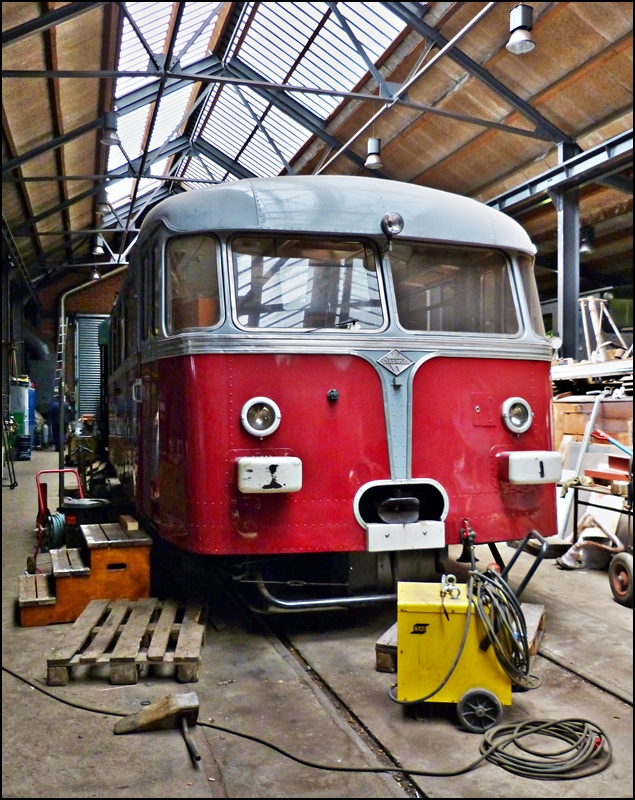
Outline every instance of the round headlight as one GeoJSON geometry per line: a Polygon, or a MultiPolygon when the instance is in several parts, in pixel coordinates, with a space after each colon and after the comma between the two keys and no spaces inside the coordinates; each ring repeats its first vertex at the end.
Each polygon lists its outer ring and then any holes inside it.
{"type": "Polygon", "coordinates": [[[384,234],[390,237],[398,235],[402,232],[404,225],[404,221],[401,215],[396,212],[388,212],[383,217],[381,221],[381,228],[384,234]]]}
{"type": "Polygon", "coordinates": [[[281,419],[281,414],[278,405],[270,399],[265,397],[255,397],[248,401],[243,407],[241,413],[241,420],[244,427],[250,434],[261,437],[272,434],[279,426],[281,419]]]}
{"type": "Polygon", "coordinates": [[[502,412],[503,422],[510,431],[514,433],[523,433],[530,427],[533,417],[533,413],[530,406],[524,399],[517,397],[513,397],[507,399],[503,405],[502,412]]]}

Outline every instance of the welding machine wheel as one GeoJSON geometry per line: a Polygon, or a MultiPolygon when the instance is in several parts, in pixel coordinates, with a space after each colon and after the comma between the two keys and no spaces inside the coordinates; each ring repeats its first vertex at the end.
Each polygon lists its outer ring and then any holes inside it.
{"type": "Polygon", "coordinates": [[[457,709],[459,720],[464,727],[471,732],[481,733],[498,724],[502,715],[502,707],[497,697],[489,691],[482,689],[469,690],[464,694],[457,705],[457,709]]]}

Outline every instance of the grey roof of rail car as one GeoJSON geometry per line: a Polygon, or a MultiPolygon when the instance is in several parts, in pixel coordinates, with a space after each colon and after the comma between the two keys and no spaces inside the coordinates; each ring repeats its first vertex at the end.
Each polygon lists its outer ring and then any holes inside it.
{"type": "Polygon", "coordinates": [[[404,219],[403,237],[462,242],[470,244],[500,247],[535,254],[536,250],[525,230],[512,218],[473,199],[439,190],[407,183],[372,178],[345,176],[287,176],[271,178],[246,179],[185,193],[163,201],[150,211],[143,225],[145,231],[161,220],[173,231],[240,229],[283,231],[308,231],[381,236],[380,220],[386,212],[398,212],[404,219]]]}

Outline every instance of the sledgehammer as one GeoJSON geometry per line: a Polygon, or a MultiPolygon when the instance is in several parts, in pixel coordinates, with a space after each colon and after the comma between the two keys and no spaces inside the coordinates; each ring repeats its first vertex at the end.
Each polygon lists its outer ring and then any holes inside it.
{"type": "Polygon", "coordinates": [[[142,709],[134,714],[126,716],[116,722],[114,729],[114,734],[122,734],[176,728],[181,728],[186,745],[194,762],[200,761],[201,757],[191,736],[190,726],[195,726],[198,718],[199,708],[199,701],[195,692],[186,693],[171,695],[142,709]]]}

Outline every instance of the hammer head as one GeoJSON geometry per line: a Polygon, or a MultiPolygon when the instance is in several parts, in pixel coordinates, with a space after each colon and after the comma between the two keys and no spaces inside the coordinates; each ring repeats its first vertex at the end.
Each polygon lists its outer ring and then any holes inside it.
{"type": "Polygon", "coordinates": [[[114,727],[114,734],[120,734],[176,728],[181,728],[183,718],[187,720],[188,726],[193,727],[197,722],[199,710],[199,702],[196,692],[170,695],[142,709],[134,714],[124,717],[117,721],[114,727]]]}

